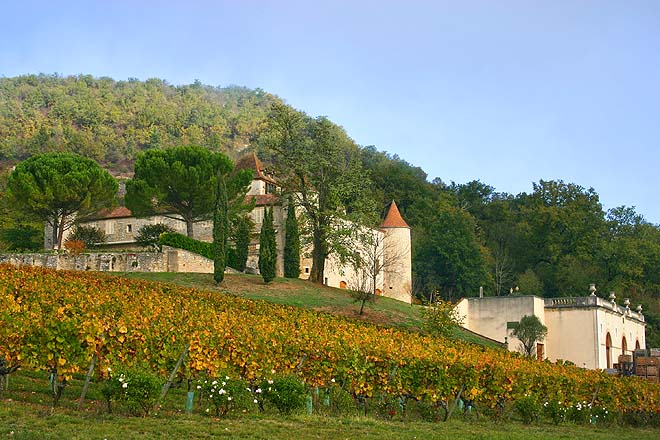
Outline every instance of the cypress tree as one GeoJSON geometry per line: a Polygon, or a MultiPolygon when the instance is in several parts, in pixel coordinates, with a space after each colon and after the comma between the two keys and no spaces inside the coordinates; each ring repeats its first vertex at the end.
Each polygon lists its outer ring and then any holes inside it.
{"type": "Polygon", "coordinates": [[[213,220],[213,246],[214,268],[214,279],[217,284],[221,283],[224,279],[224,274],[226,263],[226,253],[228,225],[227,216],[228,205],[227,196],[227,191],[224,177],[219,171],[217,177],[216,195],[213,220]]]}
{"type": "Polygon", "coordinates": [[[300,241],[298,224],[295,212],[295,207],[293,201],[293,197],[289,196],[288,201],[288,205],[287,216],[285,226],[285,237],[284,260],[284,276],[287,278],[298,278],[300,274],[300,241]]]}
{"type": "Polygon", "coordinates": [[[262,225],[260,236],[259,263],[259,269],[265,283],[268,283],[275,278],[277,252],[276,245],[276,240],[273,222],[273,213],[271,208],[264,208],[266,209],[262,225]]]}
{"type": "Polygon", "coordinates": [[[250,233],[252,229],[252,226],[249,218],[245,217],[241,217],[238,221],[236,227],[235,245],[236,245],[236,269],[242,272],[245,270],[248,256],[248,251],[250,240],[250,233]]]}

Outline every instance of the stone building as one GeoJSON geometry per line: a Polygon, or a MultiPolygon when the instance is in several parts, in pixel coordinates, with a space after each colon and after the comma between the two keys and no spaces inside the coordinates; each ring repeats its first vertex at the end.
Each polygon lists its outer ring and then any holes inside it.
{"type": "Polygon", "coordinates": [[[616,298],[612,293],[610,301],[599,297],[592,292],[591,296],[581,297],[541,298],[534,296],[514,296],[467,298],[462,299],[456,307],[459,316],[463,317],[463,324],[468,330],[508,344],[509,350],[520,351],[520,341],[513,336],[512,332],[515,325],[524,316],[535,315],[548,328],[547,336],[536,344],[536,358],[553,361],[562,360],[570,361],[578,366],[593,369],[602,369],[613,368],[620,354],[630,354],[634,349],[645,348],[645,320],[640,307],[633,311],[627,299],[622,305],[616,304],[616,298]]]}
{"type": "MultiPolygon", "coordinates": [[[[395,203],[391,202],[381,228],[373,229],[355,225],[355,229],[373,235],[377,247],[373,249],[366,249],[356,241],[354,249],[380,261],[382,269],[376,277],[376,293],[381,295],[410,303],[412,299],[411,287],[412,283],[411,244],[410,228],[403,219],[395,203]]],[[[284,272],[284,261],[285,227],[287,208],[278,195],[278,188],[275,180],[254,153],[239,158],[236,164],[236,170],[250,169],[255,173],[246,196],[254,198],[255,206],[249,215],[254,225],[253,238],[248,250],[247,272],[258,273],[258,254],[259,250],[258,237],[266,209],[272,207],[276,234],[277,252],[276,275],[282,277],[284,272]]],[[[100,212],[96,218],[81,224],[98,228],[106,234],[106,245],[111,248],[122,249],[134,249],[136,236],[142,226],[160,223],[166,224],[181,234],[186,234],[186,222],[165,215],[137,218],[125,207],[119,207],[112,210],[100,212]]],[[[350,265],[341,263],[335,258],[331,257],[326,261],[324,284],[332,287],[345,288],[354,288],[355,280],[363,276],[350,265]]],[[[193,229],[193,238],[204,241],[212,242],[212,220],[195,223],[193,229]]],[[[310,253],[303,249],[301,260],[301,278],[308,279],[311,269],[311,258],[304,256],[310,253]]],[[[48,250],[53,248],[51,231],[45,230],[45,246],[48,250]]],[[[373,281],[366,288],[373,290],[373,281]]],[[[63,239],[65,241],[69,232],[67,230],[63,239]]]]}

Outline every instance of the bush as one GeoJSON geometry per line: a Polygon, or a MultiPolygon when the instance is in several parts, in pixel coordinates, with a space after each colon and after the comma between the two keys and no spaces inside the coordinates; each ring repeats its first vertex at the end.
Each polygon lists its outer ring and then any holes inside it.
{"type": "Polygon", "coordinates": [[[203,256],[210,259],[213,259],[212,244],[193,239],[178,233],[173,232],[171,233],[163,233],[160,237],[160,241],[161,245],[165,245],[186,250],[203,256]]]}
{"type": "Polygon", "coordinates": [[[102,388],[102,393],[105,398],[108,405],[108,411],[112,412],[111,402],[116,402],[122,404],[131,414],[144,416],[148,415],[155,404],[157,397],[162,385],[161,380],[146,370],[138,369],[131,369],[114,373],[109,368],[108,377],[102,388]]]}
{"type": "Polygon", "coordinates": [[[429,304],[423,311],[424,326],[430,333],[445,336],[450,336],[453,330],[462,324],[462,320],[455,308],[454,304],[450,302],[446,302],[438,299],[429,304]]]}
{"type": "Polygon", "coordinates": [[[98,228],[91,226],[76,226],[74,230],[71,235],[67,238],[67,242],[70,241],[82,241],[87,249],[91,249],[101,244],[105,243],[106,239],[105,233],[104,233],[98,228]]]}
{"type": "Polygon", "coordinates": [[[264,380],[255,392],[262,395],[265,401],[275,406],[281,414],[289,414],[302,408],[305,404],[307,393],[304,384],[300,382],[296,376],[290,375],[279,377],[270,380],[264,380]]]}
{"type": "MultiPolygon", "coordinates": [[[[233,378],[226,374],[222,374],[216,379],[208,379],[198,381],[197,389],[200,391],[201,395],[200,399],[208,399],[209,404],[213,406],[216,416],[224,416],[234,410],[245,410],[254,405],[253,398],[247,383],[239,377],[233,378]]],[[[210,412],[210,407],[206,407],[206,412],[210,412]]]]}
{"type": "Polygon", "coordinates": [[[522,397],[517,399],[514,403],[514,407],[520,416],[524,424],[530,424],[538,420],[541,412],[541,406],[537,400],[535,396],[526,394],[522,397]]]}
{"type": "Polygon", "coordinates": [[[543,403],[543,414],[555,424],[557,425],[565,421],[568,409],[563,403],[555,399],[551,399],[543,403]]]}
{"type": "Polygon", "coordinates": [[[157,223],[155,224],[142,226],[138,231],[138,233],[135,239],[137,244],[143,247],[150,248],[155,251],[162,251],[162,246],[160,239],[161,234],[166,233],[173,233],[175,230],[171,227],[162,223],[157,223]]]}
{"type": "Polygon", "coordinates": [[[79,240],[75,240],[67,239],[65,243],[64,244],[65,249],[75,255],[77,255],[81,253],[85,250],[85,244],[83,241],[79,240]]]}

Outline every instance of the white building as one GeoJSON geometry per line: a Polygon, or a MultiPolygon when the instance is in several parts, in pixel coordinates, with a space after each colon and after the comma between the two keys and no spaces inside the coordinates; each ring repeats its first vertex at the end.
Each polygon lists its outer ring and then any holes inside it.
{"type": "Polygon", "coordinates": [[[578,366],[593,369],[601,369],[612,368],[621,354],[629,354],[637,348],[645,348],[645,320],[640,308],[635,311],[631,310],[627,299],[622,306],[611,300],[602,299],[594,294],[584,297],[541,298],[534,296],[510,296],[498,297],[464,298],[457,304],[456,310],[463,319],[463,324],[468,330],[508,344],[509,350],[520,351],[520,341],[511,334],[516,323],[524,316],[535,315],[548,329],[546,339],[537,342],[536,352],[539,359],[548,359],[552,361],[563,360],[572,362],[578,366]]]}
{"type": "MultiPolygon", "coordinates": [[[[396,203],[391,202],[387,214],[379,229],[370,229],[356,225],[355,229],[373,235],[379,248],[371,251],[371,257],[383,262],[382,269],[376,278],[376,294],[410,303],[412,299],[411,287],[412,283],[411,240],[410,229],[399,213],[396,203]]],[[[235,170],[252,169],[255,175],[246,196],[254,198],[255,206],[249,215],[254,224],[253,240],[249,247],[247,265],[249,272],[258,273],[258,235],[262,225],[265,211],[268,207],[272,207],[278,254],[276,266],[276,275],[282,277],[284,272],[284,263],[285,225],[287,212],[278,195],[276,182],[254,153],[237,160],[235,170]]],[[[135,217],[127,207],[119,207],[113,210],[100,212],[96,219],[81,224],[96,227],[106,234],[106,246],[120,248],[135,248],[135,238],[142,226],[160,223],[166,224],[181,234],[186,234],[186,222],[162,215],[140,218],[135,217]]],[[[345,288],[354,288],[356,279],[362,276],[352,266],[340,263],[336,258],[331,257],[326,260],[324,275],[324,284],[332,287],[345,288]]],[[[204,241],[212,241],[212,220],[195,223],[193,227],[193,238],[204,241]]],[[[309,278],[311,267],[311,258],[301,255],[301,278],[309,278]]],[[[53,249],[52,233],[46,226],[45,237],[45,249],[53,249]]],[[[368,249],[360,249],[360,244],[356,242],[354,249],[367,253],[368,249]]],[[[66,231],[62,241],[65,241],[70,231],[66,231]]],[[[372,284],[366,287],[372,289],[372,284]]]]}

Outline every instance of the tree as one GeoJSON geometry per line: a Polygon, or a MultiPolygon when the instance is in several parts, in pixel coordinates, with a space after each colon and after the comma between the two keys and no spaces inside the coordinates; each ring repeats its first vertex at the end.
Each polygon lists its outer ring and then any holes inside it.
{"type": "Polygon", "coordinates": [[[241,272],[245,271],[247,261],[250,242],[250,237],[253,226],[252,222],[248,216],[241,216],[234,223],[234,240],[236,251],[236,265],[235,269],[241,272]]]}
{"type": "Polygon", "coordinates": [[[160,234],[176,232],[173,228],[163,223],[155,223],[157,224],[145,225],[140,228],[135,238],[136,244],[143,247],[151,248],[155,251],[162,251],[162,245],[160,242],[160,234]]]}
{"type": "Polygon", "coordinates": [[[218,173],[226,175],[233,169],[233,164],[225,155],[214,153],[202,147],[178,147],[165,150],[149,150],[139,154],[136,160],[134,178],[126,182],[126,206],[137,216],[147,216],[159,213],[171,218],[185,221],[188,238],[193,238],[193,227],[194,223],[211,218],[215,204],[216,180],[218,173]]]}
{"type": "Polygon", "coordinates": [[[287,215],[285,226],[284,268],[284,276],[287,278],[298,278],[300,274],[300,241],[298,225],[293,197],[289,196],[288,200],[287,215]]]}
{"type": "Polygon", "coordinates": [[[212,245],[214,265],[214,281],[218,284],[224,280],[224,275],[226,264],[226,256],[228,228],[229,228],[227,211],[228,213],[227,191],[223,174],[219,170],[216,180],[215,205],[213,219],[213,241],[212,245]]]}
{"type": "Polygon", "coordinates": [[[105,243],[106,239],[105,233],[103,233],[98,227],[78,225],[74,228],[72,235],[71,233],[67,238],[67,241],[71,240],[74,241],[78,240],[84,243],[84,244],[87,249],[91,249],[98,246],[100,244],[105,243]]]}
{"type": "Polygon", "coordinates": [[[450,337],[456,328],[463,324],[463,317],[459,316],[454,304],[450,302],[446,302],[438,298],[434,298],[424,309],[422,313],[424,321],[424,326],[429,333],[446,337],[450,337]]]}
{"type": "Polygon", "coordinates": [[[362,168],[359,150],[342,129],[323,117],[312,119],[282,104],[274,104],[269,118],[269,128],[263,139],[264,144],[277,155],[279,167],[279,181],[284,189],[295,196],[297,205],[302,208],[301,224],[303,234],[311,237],[312,266],[309,279],[320,284],[324,281],[325,260],[331,255],[335,255],[342,263],[350,253],[346,238],[350,235],[354,224],[362,219],[364,213],[373,212],[373,200],[368,196],[369,178],[362,168]]]}
{"type": "Polygon", "coordinates": [[[149,150],[139,154],[135,163],[135,176],[126,183],[126,205],[138,218],[158,214],[174,219],[185,222],[188,237],[193,237],[193,227],[194,223],[212,218],[216,201],[217,175],[224,175],[227,192],[227,199],[231,210],[233,205],[243,205],[245,201],[245,194],[252,175],[248,169],[232,174],[234,166],[231,160],[223,154],[212,152],[204,148],[187,146],[171,148],[166,150],[149,150]]]}
{"type": "Polygon", "coordinates": [[[356,238],[357,247],[351,260],[355,277],[351,282],[352,297],[356,301],[361,303],[359,314],[362,315],[366,302],[375,300],[379,278],[385,274],[395,274],[400,261],[409,251],[388,240],[385,232],[376,229],[362,228],[356,233],[361,236],[356,238]]]}
{"type": "Polygon", "coordinates": [[[414,235],[415,244],[414,268],[427,292],[434,291],[440,291],[445,300],[451,301],[462,296],[474,296],[478,291],[479,287],[487,283],[489,276],[486,266],[482,248],[476,233],[476,227],[474,219],[468,212],[445,203],[437,203],[434,215],[430,218],[424,228],[414,235]]]}
{"type": "Polygon", "coordinates": [[[272,208],[265,208],[265,213],[261,229],[260,236],[259,260],[258,264],[260,272],[265,283],[270,283],[275,277],[277,253],[275,232],[273,222],[273,213],[272,208]]]}
{"type": "Polygon", "coordinates": [[[110,207],[114,204],[118,186],[114,178],[94,161],[72,153],[48,153],[34,156],[18,164],[7,180],[7,196],[17,211],[45,222],[52,227],[52,238],[54,247],[61,248],[63,233],[77,222],[87,219],[100,209],[110,207]]]}
{"type": "Polygon", "coordinates": [[[534,357],[535,355],[534,349],[536,341],[544,339],[547,334],[547,327],[543,325],[537,316],[533,315],[523,316],[512,332],[514,336],[520,340],[521,344],[521,348],[528,357],[534,357]]]}

